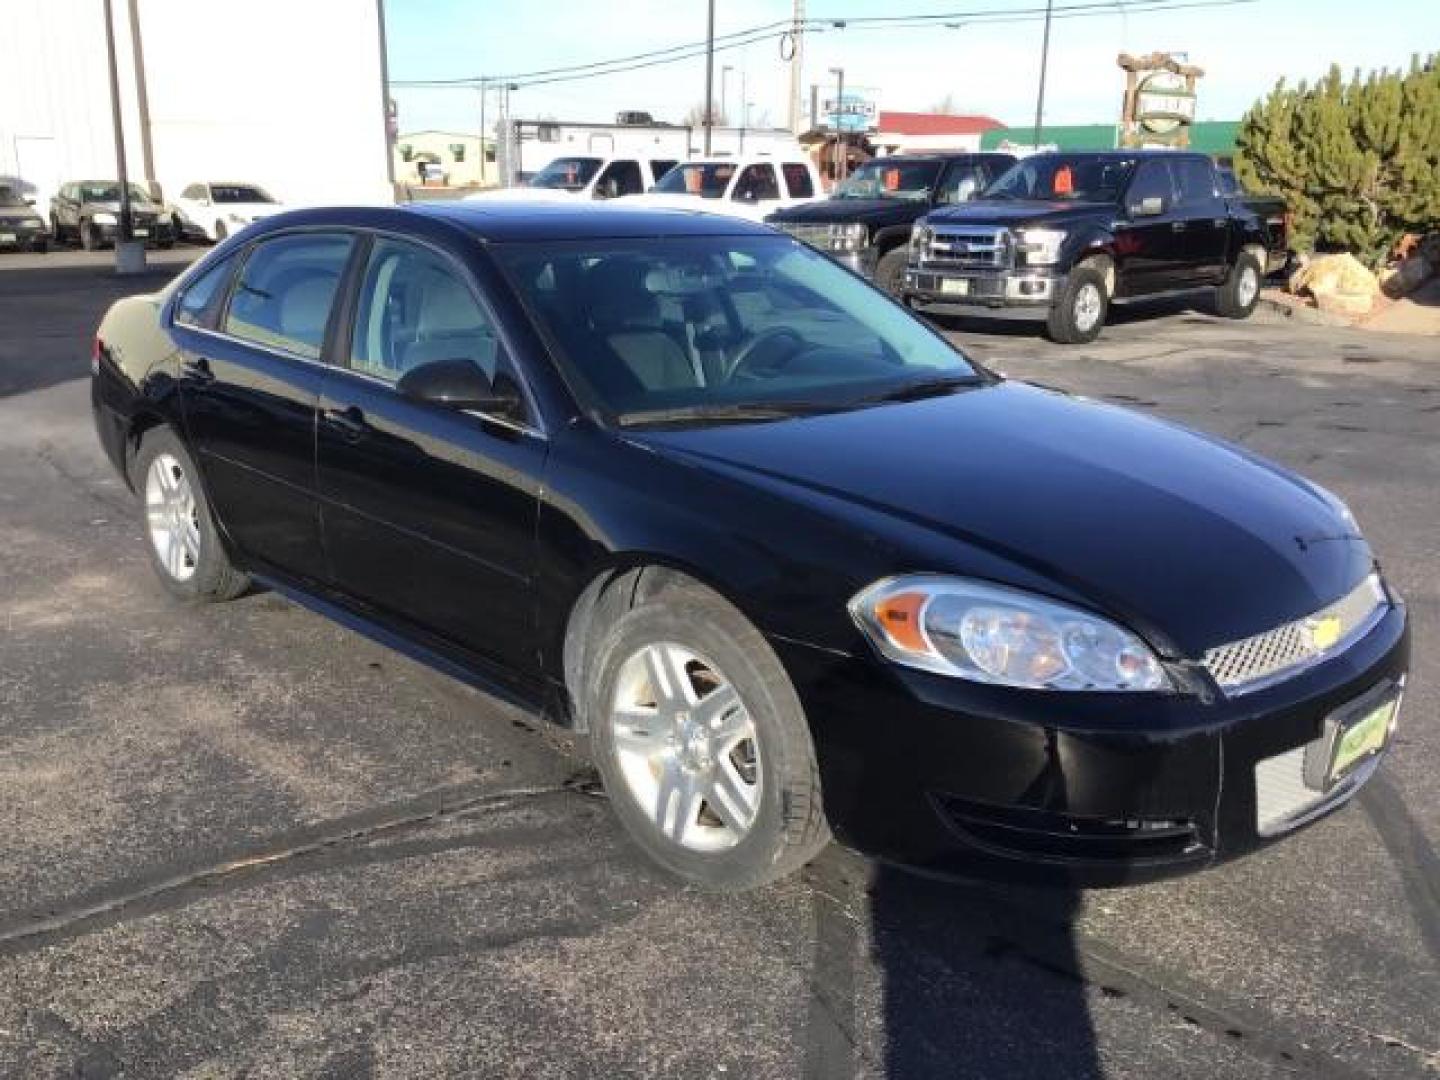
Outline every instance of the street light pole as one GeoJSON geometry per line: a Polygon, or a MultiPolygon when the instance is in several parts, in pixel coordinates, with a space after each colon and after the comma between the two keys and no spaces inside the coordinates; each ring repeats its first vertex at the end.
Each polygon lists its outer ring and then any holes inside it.
{"type": "Polygon", "coordinates": [[[721,69],[721,74],[720,78],[721,86],[719,108],[721,117],[728,122],[728,115],[727,111],[728,103],[728,74],[735,69],[730,65],[724,65],[721,69]]]}
{"type": "Polygon", "coordinates": [[[135,272],[144,268],[144,251],[142,246],[138,266],[130,265],[129,258],[133,253],[129,246],[133,239],[131,206],[116,53],[112,0],[103,0],[113,132],[115,146],[119,189],[119,220],[117,225],[116,268],[119,273],[135,272]]]}
{"type": "Polygon", "coordinates": [[[834,183],[838,184],[844,177],[845,151],[843,139],[844,109],[843,95],[844,89],[844,69],[839,67],[829,69],[837,78],[837,87],[834,116],[835,122],[836,155],[834,183]]]}
{"type": "Polygon", "coordinates": [[[1046,80],[1053,0],[1047,0],[1045,17],[1036,111],[1032,144],[1038,152],[1040,145],[1046,80]]]}
{"type": "Polygon", "coordinates": [[[712,153],[713,104],[714,33],[715,11],[715,0],[708,0],[705,76],[705,104],[703,120],[704,130],[704,152],[707,157],[712,153]]]}

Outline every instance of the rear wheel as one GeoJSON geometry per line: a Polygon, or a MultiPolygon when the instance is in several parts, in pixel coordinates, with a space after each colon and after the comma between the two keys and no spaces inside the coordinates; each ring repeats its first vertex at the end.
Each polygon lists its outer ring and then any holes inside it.
{"type": "Polygon", "coordinates": [[[1263,273],[1259,259],[1249,250],[1240,255],[1223,284],[1217,288],[1215,301],[1218,312],[1225,318],[1245,319],[1252,313],[1258,302],[1263,273]]]}
{"type": "Polygon", "coordinates": [[[898,297],[902,293],[907,256],[907,250],[903,245],[883,254],[877,263],[874,275],[875,284],[891,295],[898,297]]]}
{"type": "Polygon", "coordinates": [[[1067,276],[1066,283],[1050,312],[1047,319],[1048,336],[1057,343],[1076,344],[1093,341],[1103,328],[1108,308],[1106,276],[1093,263],[1081,263],[1067,276]]]}
{"type": "Polygon", "coordinates": [[[145,533],[153,567],[165,588],[182,599],[197,601],[221,601],[239,596],[250,585],[248,576],[233,566],[222,546],[192,458],[179,439],[169,428],[155,428],[146,434],[135,457],[133,476],[143,509],[145,533]]]}
{"type": "Polygon", "coordinates": [[[748,890],[787,875],[813,858],[830,839],[821,806],[818,770],[808,726],[791,682],[764,638],[735,608],[699,585],[689,584],[660,593],[606,626],[597,642],[589,711],[595,759],[618,817],[639,846],[661,865],[701,887],[729,891],[748,890]]]}

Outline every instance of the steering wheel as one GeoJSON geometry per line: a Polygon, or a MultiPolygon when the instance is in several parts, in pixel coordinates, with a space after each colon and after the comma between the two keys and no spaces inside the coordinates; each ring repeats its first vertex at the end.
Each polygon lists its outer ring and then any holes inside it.
{"type": "Polygon", "coordinates": [[[731,366],[727,381],[732,381],[742,377],[763,377],[773,374],[785,365],[806,343],[804,338],[790,327],[778,326],[760,331],[741,348],[731,366]],[[778,362],[773,360],[762,367],[752,362],[764,345],[789,338],[799,347],[783,356],[778,362]]]}

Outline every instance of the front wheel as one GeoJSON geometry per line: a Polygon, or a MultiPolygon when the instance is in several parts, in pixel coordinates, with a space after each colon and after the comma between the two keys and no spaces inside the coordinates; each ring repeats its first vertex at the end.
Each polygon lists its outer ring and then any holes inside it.
{"type": "Polygon", "coordinates": [[[907,264],[907,250],[903,245],[886,253],[879,258],[874,273],[874,283],[892,296],[899,298],[902,294],[905,268],[907,264]]]}
{"type": "Polygon", "coordinates": [[[736,891],[757,887],[793,872],[814,857],[830,839],[821,804],[819,775],[809,729],[792,684],[767,642],[736,608],[696,584],[665,591],[609,624],[597,644],[590,712],[596,763],[616,813],[634,840],[657,862],[688,881],[713,890],[736,891]]]}
{"type": "Polygon", "coordinates": [[[1071,271],[1047,318],[1048,336],[1057,343],[1066,344],[1088,343],[1098,337],[1106,318],[1108,303],[1105,275],[1094,266],[1083,263],[1071,271]]]}
{"type": "Polygon", "coordinates": [[[177,436],[167,428],[155,428],[145,435],[135,459],[133,475],[143,508],[145,533],[153,567],[165,588],[179,598],[192,601],[222,601],[241,595],[249,585],[249,577],[235,568],[224,551],[193,460],[177,436]]]}
{"type": "Polygon", "coordinates": [[[1244,252],[1231,268],[1226,280],[1216,291],[1216,307],[1220,315],[1228,318],[1241,319],[1248,318],[1258,303],[1263,271],[1259,261],[1252,252],[1244,252]]]}

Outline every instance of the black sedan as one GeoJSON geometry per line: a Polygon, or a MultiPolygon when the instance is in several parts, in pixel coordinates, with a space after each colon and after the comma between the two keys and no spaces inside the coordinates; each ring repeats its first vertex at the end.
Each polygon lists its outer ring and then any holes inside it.
{"type": "Polygon", "coordinates": [[[102,445],[139,497],[152,561],[165,587],[184,600],[225,600],[259,583],[586,735],[618,817],[652,857],[689,880],[721,889],[755,886],[800,867],[834,834],[865,851],[955,872],[1037,865],[1091,881],[1128,880],[1198,868],[1283,835],[1345,802],[1374,771],[1392,736],[1409,663],[1406,614],[1344,504],[1320,487],[1235,447],[1142,415],[996,377],[877,290],[802,244],[758,225],[697,214],[604,207],[450,205],[282,213],[221,244],[163,293],[120,301],[104,318],[95,344],[94,413],[102,445]]]}

